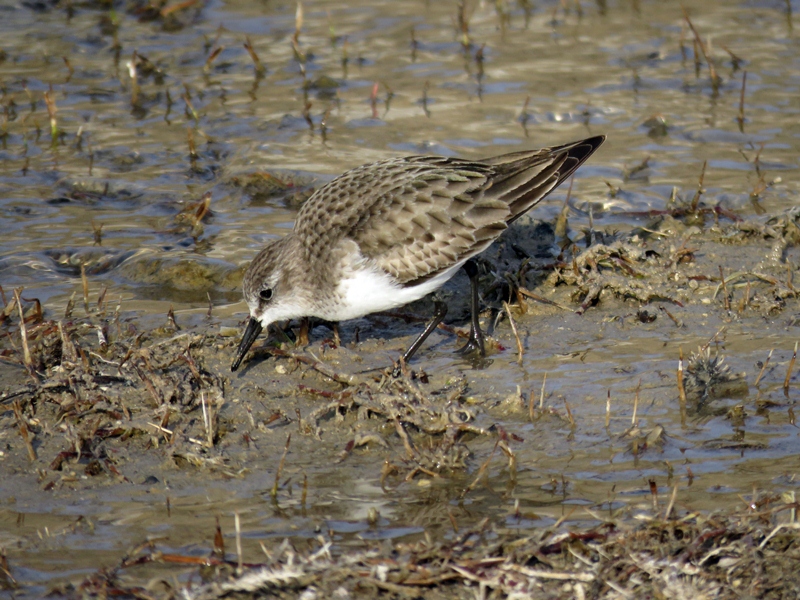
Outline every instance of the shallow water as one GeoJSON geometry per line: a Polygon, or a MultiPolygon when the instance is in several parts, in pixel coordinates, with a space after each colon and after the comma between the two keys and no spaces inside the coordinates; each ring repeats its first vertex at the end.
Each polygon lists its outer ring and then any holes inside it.
{"type": "MultiPolygon", "coordinates": [[[[179,10],[173,19],[142,20],[120,3],[115,11],[74,3],[72,9],[35,3],[0,8],[5,56],[0,68],[5,119],[0,131],[0,284],[6,292],[21,285],[52,314],[62,314],[72,294],[82,295],[81,263],[93,298],[106,286],[110,302],[152,324],[163,322],[170,305],[184,327],[237,327],[245,309],[239,300],[242,269],[265,241],[285,233],[309,191],[350,167],[397,154],[432,153],[476,158],[605,133],[609,141],[577,174],[570,197],[572,238],[579,243],[586,227],[626,231],[649,224],[644,212],[664,209],[673,194],[692,199],[705,161],[702,202],[755,220],[793,208],[798,196],[800,45],[795,27],[799,3],[707,2],[687,5],[694,26],[709,46],[720,82],[713,86],[703,57],[696,69],[691,32],[678,5],[651,1],[578,3],[474,3],[467,6],[468,40],[457,29],[457,5],[443,2],[304,2],[298,57],[292,47],[296,4],[230,0],[179,10]],[[209,192],[211,214],[198,226],[181,214],[209,192]],[[134,50],[162,72],[149,76],[139,62],[138,92],[129,73],[134,50]],[[259,78],[243,44],[247,35],[268,70],[259,78]],[[58,132],[53,141],[44,95],[52,85],[58,132]],[[745,70],[744,122],[737,122],[745,70]],[[204,322],[209,297],[214,306],[211,324],[204,322]],[[224,47],[206,66],[212,48],[224,47]]],[[[761,489],[794,490],[799,449],[792,407],[795,388],[786,399],[781,386],[795,340],[796,297],[778,314],[730,317],[717,301],[671,308],[687,326],[679,328],[663,315],[650,325],[635,319],[638,302],[605,298],[582,316],[537,305],[519,321],[526,353],[519,367],[507,324],[498,334],[506,348],[486,370],[474,370],[452,356],[452,338],[438,332],[417,360],[443,381],[462,372],[479,407],[478,426],[497,424],[518,435],[516,482],[497,454],[488,478],[461,502],[457,498],[492,451],[494,439],[470,443],[474,458],[464,474],[380,489],[380,449],[362,450],[336,465],[347,431],[319,441],[295,438],[288,468],[292,488],[273,505],[268,494],[287,431],[264,434],[258,463],[230,458],[245,471],[231,478],[175,469],[167,454],[130,459],[125,474],[133,485],[89,481],[79,473],[54,491],[42,492],[48,463],[20,467],[12,455],[23,451],[9,425],[1,434],[10,442],[0,493],[8,505],[0,511],[0,547],[8,548],[14,576],[26,585],[49,586],[115,562],[128,547],[152,535],[184,553],[207,553],[217,515],[230,535],[232,512],[241,513],[246,552],[259,553],[258,541],[274,537],[314,538],[322,530],[341,543],[452,532],[448,510],[465,523],[491,516],[522,530],[590,516],[578,509],[643,511],[652,506],[648,480],[654,479],[665,504],[676,482],[682,487],[678,501],[693,509],[714,509],[761,489]],[[716,344],[733,372],[745,372],[748,389],[742,395],[717,399],[682,427],[674,390],[678,348],[687,355],[724,328],[716,344]],[[493,406],[518,390],[537,397],[546,372],[546,405],[559,413],[536,420],[493,406]],[[641,381],[637,423],[645,433],[658,424],[666,431],[656,450],[631,452],[633,397],[641,381]],[[725,412],[742,402],[748,415],[745,426],[735,426],[725,412]],[[757,389],[758,365],[774,347],[772,367],[757,389]],[[303,475],[308,475],[309,506],[298,499],[303,475]],[[382,515],[374,526],[365,520],[371,506],[382,515]],[[612,409],[609,429],[604,426],[609,389],[612,409]]],[[[346,340],[360,327],[365,368],[389,364],[416,327],[373,319],[343,328],[346,340]]],[[[256,402],[253,389],[281,376],[267,359],[232,377],[232,402],[251,402],[259,413],[297,404],[305,415],[312,401],[274,394],[256,402]]],[[[767,260],[768,244],[726,247],[718,243],[698,258],[709,276],[753,268],[767,260]]],[[[534,218],[552,222],[568,194],[565,185],[534,210],[534,218]]],[[[225,375],[229,355],[222,351],[206,365],[225,375]]],[[[4,379],[16,377],[14,368],[0,363],[4,379]]],[[[790,249],[785,269],[796,270],[790,249]]]]}

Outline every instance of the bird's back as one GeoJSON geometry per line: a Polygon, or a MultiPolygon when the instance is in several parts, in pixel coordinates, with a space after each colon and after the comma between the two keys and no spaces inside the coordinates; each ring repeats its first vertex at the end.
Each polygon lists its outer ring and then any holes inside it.
{"type": "Polygon", "coordinates": [[[295,226],[295,234],[303,241],[309,256],[324,257],[344,236],[356,242],[364,258],[372,261],[402,284],[416,284],[483,251],[515,220],[528,211],[574,172],[604,141],[604,135],[557,147],[512,153],[477,161],[431,156],[414,156],[390,159],[362,166],[345,173],[318,190],[302,207],[295,226]]]}

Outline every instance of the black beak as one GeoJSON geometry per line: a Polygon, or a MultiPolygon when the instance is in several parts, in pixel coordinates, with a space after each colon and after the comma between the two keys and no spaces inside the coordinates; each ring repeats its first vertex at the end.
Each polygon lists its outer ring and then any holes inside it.
{"type": "Polygon", "coordinates": [[[263,327],[259,321],[251,317],[248,323],[242,339],[239,346],[234,360],[231,366],[231,371],[235,373],[245,355],[261,332],[263,327]]]}

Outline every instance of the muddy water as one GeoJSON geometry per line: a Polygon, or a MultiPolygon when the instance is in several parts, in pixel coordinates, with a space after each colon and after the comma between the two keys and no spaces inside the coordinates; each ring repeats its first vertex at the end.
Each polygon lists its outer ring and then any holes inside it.
{"type": "MultiPolygon", "coordinates": [[[[471,457],[444,477],[393,478],[381,487],[381,463],[403,463],[400,438],[350,415],[327,418],[313,436],[293,420],[320,407],[323,399],[296,391],[301,384],[337,393],[342,386],[263,354],[228,382],[222,413],[231,433],[214,453],[218,468],[179,461],[170,447],[116,447],[123,479],[87,477],[81,464],[54,472],[49,467],[58,448],[29,463],[8,404],[3,404],[0,546],[6,548],[14,577],[35,593],[117,561],[128,548],[150,538],[170,549],[202,555],[208,551],[216,516],[230,536],[234,511],[240,513],[246,553],[257,559],[259,541],[329,535],[343,547],[371,540],[450,535],[454,526],[491,517],[519,529],[594,519],[600,513],[651,511],[650,479],[665,504],[677,484],[679,504],[695,510],[730,505],[760,489],[782,492],[794,489],[799,451],[792,404],[798,390],[782,386],[796,337],[797,298],[788,294],[773,311],[762,280],[748,279],[762,306],[736,310],[745,293],[745,278],[730,283],[733,308],[726,310],[713,278],[724,272],[760,271],[785,281],[798,260],[791,248],[774,262],[769,236],[745,243],[731,232],[731,213],[760,226],[795,205],[798,194],[800,52],[791,4],[708,2],[687,7],[715,65],[715,84],[678,5],[655,2],[579,4],[480,3],[468,5],[460,20],[458,6],[443,2],[305,2],[296,49],[291,45],[297,22],[296,4],[229,1],[200,4],[161,17],[122,3],[112,11],[89,3],[68,7],[37,3],[1,8],[4,58],[0,66],[5,114],[0,151],[0,286],[40,300],[51,318],[60,318],[73,292],[82,297],[81,264],[93,299],[103,290],[139,328],[162,326],[171,305],[185,330],[215,334],[239,325],[245,307],[238,301],[242,269],[264,241],[286,233],[300,204],[314,188],[347,168],[396,154],[433,153],[473,158],[605,133],[609,141],[576,176],[570,200],[570,237],[582,247],[585,228],[646,237],[661,226],[643,213],[691,201],[706,162],[701,206],[721,208],[724,216],[660,231],[649,241],[663,257],[683,246],[695,248],[690,280],[652,284],[669,293],[647,302],[612,288],[580,316],[580,284],[553,285],[544,269],[526,283],[568,310],[529,301],[528,314],[514,313],[525,351],[521,366],[507,320],[494,333],[503,348],[486,368],[475,369],[453,357],[454,336],[439,332],[418,358],[436,391],[463,377],[468,384],[462,400],[480,429],[499,425],[514,436],[515,469],[488,434],[467,441],[471,457]],[[677,358],[707,344],[740,379],[725,392],[680,412],[676,384],[677,358]],[[384,435],[390,447],[369,443],[342,457],[348,442],[363,431],[384,435]],[[277,500],[268,496],[288,433],[293,435],[277,500]],[[259,76],[243,44],[248,36],[266,71],[259,76]],[[198,223],[190,218],[207,192],[210,212],[198,223]],[[51,88],[57,130],[53,137],[45,97],[51,88]],[[463,494],[488,458],[487,478],[463,494]],[[759,363],[775,351],[757,387],[759,363]],[[638,313],[644,303],[655,311],[655,321],[638,313]],[[277,410],[287,422],[269,423],[277,410]],[[739,102],[746,70],[743,114],[739,102]]],[[[312,350],[343,372],[362,373],[390,364],[419,326],[379,316],[343,326],[344,348],[325,350],[323,329],[312,337],[312,350]]],[[[226,377],[234,340],[221,336],[200,351],[205,369],[226,377]]],[[[562,189],[536,209],[535,219],[553,223],[567,194],[562,189]]],[[[23,383],[23,371],[6,360],[0,371],[9,388],[23,383]]],[[[512,236],[522,244],[533,226],[524,222],[512,236]]],[[[558,253],[553,244],[544,250],[550,264],[558,253]]],[[[459,276],[449,292],[466,289],[459,276]]]]}

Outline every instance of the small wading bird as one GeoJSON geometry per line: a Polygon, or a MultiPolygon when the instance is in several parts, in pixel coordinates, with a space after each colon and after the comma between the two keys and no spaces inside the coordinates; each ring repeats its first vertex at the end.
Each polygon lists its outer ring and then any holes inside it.
{"type": "MultiPolygon", "coordinates": [[[[471,284],[471,328],[469,340],[460,352],[485,352],[479,321],[477,267],[471,259],[491,245],[509,225],[532,208],[572,174],[603,142],[606,136],[598,136],[546,149],[517,152],[476,161],[434,156],[411,156],[380,161],[350,170],[317,190],[301,208],[292,233],[271,242],[252,260],[243,278],[243,293],[251,315],[231,368],[234,372],[261,331],[274,322],[301,317],[315,317],[335,323],[402,306],[437,290],[463,266],[471,284]]],[[[407,363],[448,312],[445,304],[437,301],[433,318],[400,359],[407,363]]]]}

